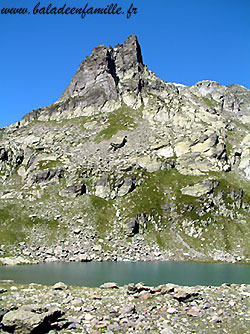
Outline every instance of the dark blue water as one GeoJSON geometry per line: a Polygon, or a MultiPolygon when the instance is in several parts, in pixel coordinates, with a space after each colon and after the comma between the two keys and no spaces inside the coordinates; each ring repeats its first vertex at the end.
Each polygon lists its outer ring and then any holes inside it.
{"type": "Polygon", "coordinates": [[[154,286],[162,284],[171,283],[190,286],[197,285],[220,285],[223,283],[241,283],[250,284],[250,266],[246,265],[228,264],[188,263],[190,262],[156,262],[137,262],[133,263],[127,262],[100,262],[80,263],[53,263],[33,265],[11,266],[4,266],[0,267],[0,279],[11,279],[18,283],[37,283],[51,285],[59,281],[62,281],[69,285],[75,285],[93,287],[100,286],[102,283],[111,281],[115,282],[119,285],[124,285],[133,282],[143,282],[147,285],[154,286]]]}

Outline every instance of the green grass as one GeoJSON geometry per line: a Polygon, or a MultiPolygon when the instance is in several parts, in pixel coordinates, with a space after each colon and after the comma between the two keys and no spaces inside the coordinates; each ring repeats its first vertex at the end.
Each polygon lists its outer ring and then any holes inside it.
{"type": "Polygon", "coordinates": [[[220,104],[215,100],[211,97],[210,98],[206,97],[202,97],[198,96],[195,94],[193,94],[193,98],[194,96],[198,103],[201,101],[201,100],[207,104],[207,106],[212,107],[210,108],[214,107],[215,108],[219,106],[220,104]]]}
{"type": "Polygon", "coordinates": [[[0,140],[4,139],[3,138],[4,133],[4,129],[0,129],[0,140]]]}
{"type": "Polygon", "coordinates": [[[203,101],[210,107],[214,107],[218,106],[218,102],[211,98],[203,97],[202,96],[203,101]]]}
{"type": "Polygon", "coordinates": [[[52,160],[43,160],[39,161],[39,168],[40,170],[51,169],[58,167],[63,166],[63,163],[61,161],[55,160],[56,161],[52,160]]]}
{"type": "Polygon", "coordinates": [[[47,230],[50,234],[49,238],[53,239],[54,232],[58,224],[55,220],[51,220],[43,219],[36,217],[29,217],[28,213],[17,204],[11,203],[5,204],[0,202],[0,226],[1,230],[0,237],[0,244],[15,244],[13,243],[24,241],[29,234],[31,229],[35,226],[41,226],[47,230]]]}
{"type": "Polygon", "coordinates": [[[94,177],[95,176],[91,175],[88,177],[84,178],[84,183],[88,190],[89,191],[91,191],[94,183],[93,181],[94,177]]]}
{"type": "Polygon", "coordinates": [[[139,118],[144,107],[144,105],[142,105],[140,109],[136,110],[134,110],[125,105],[122,106],[122,107],[116,110],[109,113],[107,117],[107,122],[106,120],[107,125],[106,128],[100,131],[95,138],[95,141],[99,143],[103,140],[105,140],[109,139],[114,135],[120,131],[124,130],[128,130],[128,127],[133,127],[134,129],[137,125],[137,122],[139,118]]]}
{"type": "Polygon", "coordinates": [[[100,236],[104,237],[107,231],[109,230],[115,215],[115,211],[113,207],[112,200],[107,201],[107,200],[101,198],[93,195],[89,195],[90,201],[90,207],[89,209],[93,216],[96,224],[96,228],[100,236]]]}
{"type": "Polygon", "coordinates": [[[70,125],[74,125],[78,126],[83,130],[85,130],[85,126],[84,128],[85,123],[89,120],[89,117],[85,116],[79,116],[81,117],[77,117],[69,119],[65,119],[58,121],[57,120],[57,125],[64,126],[70,125]]]}
{"type": "MultiPolygon", "coordinates": [[[[234,120],[234,124],[236,125],[236,128],[241,130],[249,132],[250,128],[250,125],[249,124],[245,124],[238,121],[239,120],[234,120]]],[[[244,137],[246,134],[248,133],[244,133],[244,137]]],[[[237,132],[240,134],[242,133],[237,132]]]]}
{"type": "Polygon", "coordinates": [[[233,146],[231,142],[232,141],[227,140],[226,143],[226,148],[227,156],[230,156],[231,152],[232,152],[233,146]]]}

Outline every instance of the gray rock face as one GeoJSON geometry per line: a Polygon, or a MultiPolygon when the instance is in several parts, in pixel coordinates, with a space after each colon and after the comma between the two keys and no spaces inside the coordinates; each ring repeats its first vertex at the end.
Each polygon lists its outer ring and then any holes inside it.
{"type": "Polygon", "coordinates": [[[88,105],[95,105],[99,106],[110,100],[117,101],[119,97],[119,85],[120,85],[127,89],[131,90],[135,89],[139,90],[140,71],[142,73],[144,68],[143,64],[141,50],[139,44],[135,35],[131,35],[124,43],[113,48],[108,48],[104,45],[100,45],[94,48],[90,57],[86,58],[79,68],[68,87],[59,99],[59,102],[68,98],[84,96],[85,101],[86,99],[88,105]],[[134,79],[134,83],[126,81],[127,73],[137,73],[137,77],[134,79]]]}
{"type": "Polygon", "coordinates": [[[71,98],[83,96],[86,102],[82,101],[84,106],[93,105],[99,106],[103,104],[108,100],[112,100],[116,101],[118,97],[116,86],[117,79],[115,71],[115,65],[112,56],[111,50],[107,49],[103,44],[93,49],[91,56],[86,58],[79,68],[77,72],[73,78],[69,86],[62,95],[59,100],[60,101],[64,100],[71,97],[71,98]]]}
{"type": "Polygon", "coordinates": [[[131,35],[123,44],[108,48],[104,45],[100,45],[94,48],[91,55],[87,57],[80,65],[70,84],[63,93],[55,105],[35,111],[24,116],[24,121],[35,119],[43,119],[67,117],[69,108],[71,111],[69,115],[73,116],[86,115],[90,114],[98,110],[108,110],[113,106],[119,107],[123,103],[131,104],[131,106],[140,106],[141,102],[137,95],[140,95],[143,84],[142,76],[144,68],[140,46],[135,35],[131,35]]]}
{"type": "Polygon", "coordinates": [[[6,147],[0,147],[0,172],[6,172],[6,171],[10,174],[11,172],[16,170],[22,163],[24,159],[24,153],[22,149],[15,147],[10,147],[9,145],[6,147]]]}
{"type": "Polygon", "coordinates": [[[140,232],[142,233],[146,230],[147,226],[148,218],[146,214],[140,214],[135,217],[134,217],[124,225],[124,228],[128,236],[132,236],[140,232]]]}
{"type": "Polygon", "coordinates": [[[79,196],[84,194],[85,192],[86,194],[86,186],[83,184],[75,184],[77,185],[73,185],[66,188],[66,191],[75,195],[75,196],[79,196]]]}
{"type": "Polygon", "coordinates": [[[59,169],[57,168],[53,170],[48,170],[40,171],[36,173],[32,174],[32,183],[37,183],[48,182],[50,181],[57,176],[58,178],[62,178],[63,176],[63,169],[59,169]]]}

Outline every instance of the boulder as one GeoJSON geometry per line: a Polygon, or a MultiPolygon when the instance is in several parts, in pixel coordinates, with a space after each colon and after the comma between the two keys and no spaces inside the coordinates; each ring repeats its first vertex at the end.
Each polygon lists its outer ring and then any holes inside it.
{"type": "Polygon", "coordinates": [[[81,262],[90,262],[93,260],[87,255],[83,254],[79,254],[78,257],[78,261],[81,262]]]}
{"type": "Polygon", "coordinates": [[[102,198],[106,199],[110,198],[111,192],[108,177],[109,176],[105,175],[98,179],[97,179],[95,188],[94,195],[102,198]]]}
{"type": "Polygon", "coordinates": [[[139,231],[139,225],[138,221],[136,217],[132,218],[125,226],[126,234],[129,236],[133,236],[133,235],[138,233],[139,231]]]}
{"type": "Polygon", "coordinates": [[[79,196],[84,194],[85,192],[86,194],[86,186],[83,184],[76,184],[71,186],[70,186],[66,188],[66,191],[71,193],[75,195],[75,196],[79,196]]]}
{"type": "Polygon", "coordinates": [[[124,228],[125,232],[128,236],[132,236],[135,234],[139,233],[139,231],[143,232],[146,230],[147,226],[148,218],[146,214],[139,214],[132,218],[124,224],[124,228]]]}
{"type": "Polygon", "coordinates": [[[13,257],[5,257],[0,258],[0,263],[2,263],[4,265],[14,265],[25,264],[29,264],[30,262],[29,260],[24,258],[20,256],[19,256],[15,258],[13,257]]]}
{"type": "Polygon", "coordinates": [[[103,284],[99,287],[102,289],[118,289],[119,287],[118,288],[117,283],[113,282],[108,282],[103,284]]]}
{"type": "Polygon", "coordinates": [[[136,311],[136,307],[133,303],[133,305],[127,305],[123,307],[120,311],[121,315],[123,315],[134,314],[136,311]]]}
{"type": "Polygon", "coordinates": [[[157,150],[156,153],[159,157],[168,158],[169,158],[174,156],[174,152],[172,147],[170,146],[166,146],[168,147],[164,147],[157,150]]]}
{"type": "Polygon", "coordinates": [[[74,198],[82,195],[86,193],[86,188],[85,184],[74,184],[76,185],[72,185],[63,190],[59,192],[59,195],[63,197],[74,198]]]}
{"type": "Polygon", "coordinates": [[[179,157],[189,152],[190,148],[192,144],[193,143],[189,140],[188,140],[180,139],[182,140],[178,140],[175,145],[174,149],[177,157],[179,157]]]}
{"type": "Polygon", "coordinates": [[[199,298],[200,296],[200,295],[194,288],[184,287],[178,287],[174,290],[176,291],[174,295],[173,294],[173,298],[179,301],[180,302],[189,302],[199,298]]]}
{"type": "Polygon", "coordinates": [[[5,314],[9,312],[9,309],[5,308],[1,308],[3,309],[0,309],[0,322],[1,322],[5,314]]]}
{"type": "Polygon", "coordinates": [[[192,307],[192,308],[188,310],[187,315],[194,317],[200,317],[200,309],[196,307],[192,307]]]}
{"type": "Polygon", "coordinates": [[[9,332],[13,332],[17,334],[29,334],[33,333],[40,334],[48,332],[52,328],[52,324],[58,320],[63,314],[63,312],[56,308],[50,308],[34,306],[23,306],[16,310],[11,311],[6,313],[3,317],[2,322],[3,329],[9,332]]]}
{"type": "MultiPolygon", "coordinates": [[[[149,287],[144,285],[144,283],[140,283],[134,284],[135,283],[130,283],[128,286],[127,294],[132,294],[137,298],[142,297],[143,300],[143,293],[146,292],[150,294],[150,296],[151,296],[150,292],[154,293],[154,288],[149,287]]],[[[146,297],[146,294],[145,295],[146,297]]]]}
{"type": "Polygon", "coordinates": [[[211,193],[218,184],[217,182],[209,181],[210,180],[206,180],[195,184],[194,185],[185,187],[181,189],[181,193],[184,195],[187,195],[195,197],[200,197],[208,193],[211,193]]]}
{"type": "Polygon", "coordinates": [[[135,178],[127,177],[124,178],[124,179],[120,181],[116,187],[116,192],[117,196],[124,196],[129,193],[133,191],[135,188],[136,187],[135,182],[135,178]]]}
{"type": "Polygon", "coordinates": [[[3,292],[7,292],[8,291],[4,288],[0,288],[0,294],[5,293],[3,292]]]}
{"type": "Polygon", "coordinates": [[[242,151],[241,159],[239,167],[244,173],[247,179],[250,180],[250,148],[244,148],[243,153],[242,151]]]}
{"type": "Polygon", "coordinates": [[[154,172],[160,170],[164,168],[164,163],[160,160],[152,156],[144,156],[136,159],[137,164],[142,168],[148,171],[149,172],[154,172]]]}
{"type": "Polygon", "coordinates": [[[67,289],[67,285],[65,283],[61,282],[58,282],[54,284],[53,289],[58,290],[63,290],[67,289]]]}
{"type": "Polygon", "coordinates": [[[152,294],[150,292],[146,291],[141,291],[141,292],[135,295],[134,296],[134,297],[139,299],[148,300],[148,299],[152,298],[152,294]]]}
{"type": "Polygon", "coordinates": [[[165,325],[165,328],[159,333],[162,334],[174,334],[174,333],[169,326],[165,325]]]}

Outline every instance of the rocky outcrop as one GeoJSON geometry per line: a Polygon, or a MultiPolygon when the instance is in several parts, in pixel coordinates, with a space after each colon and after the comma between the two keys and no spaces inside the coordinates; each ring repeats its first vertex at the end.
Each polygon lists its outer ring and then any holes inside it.
{"type": "Polygon", "coordinates": [[[11,147],[11,145],[6,146],[8,147],[0,147],[0,173],[4,173],[6,177],[9,177],[12,173],[16,171],[18,167],[22,164],[24,157],[24,153],[22,149],[15,147],[11,147]]]}
{"type": "Polygon", "coordinates": [[[34,172],[30,174],[29,175],[30,180],[27,181],[31,183],[32,184],[38,184],[46,182],[49,182],[56,177],[60,179],[61,177],[62,179],[64,170],[61,168],[56,168],[52,170],[40,170],[36,172],[34,172]]]}
{"type": "Polygon", "coordinates": [[[70,186],[65,189],[61,190],[59,194],[64,197],[75,197],[83,195],[85,192],[86,194],[86,186],[83,184],[77,184],[70,186]]]}
{"type": "Polygon", "coordinates": [[[29,121],[33,119],[58,119],[92,114],[99,110],[109,111],[111,109],[117,108],[124,103],[133,108],[139,108],[141,104],[141,92],[143,84],[142,76],[144,68],[140,46],[135,35],[131,35],[123,44],[108,48],[104,45],[100,45],[94,48],[91,55],[87,57],[80,65],[71,82],[59,99],[54,105],[33,112],[24,116],[24,121],[29,121]]]}
{"type": "Polygon", "coordinates": [[[134,217],[130,220],[124,224],[124,228],[126,233],[128,236],[132,236],[135,234],[140,233],[138,232],[143,233],[147,228],[148,218],[146,214],[139,214],[135,217],[134,217]]]}
{"type": "Polygon", "coordinates": [[[140,72],[143,72],[143,65],[142,56],[139,44],[135,35],[131,35],[124,43],[113,48],[108,48],[104,45],[100,45],[94,48],[90,57],[87,57],[81,65],[72,80],[70,84],[58,101],[63,101],[69,98],[79,97],[83,97],[86,102],[82,101],[82,107],[95,107],[99,108],[109,101],[119,102],[119,92],[126,89],[128,92],[136,89],[135,94],[140,90],[140,72]],[[137,72],[137,77],[133,76],[137,72]]]}

